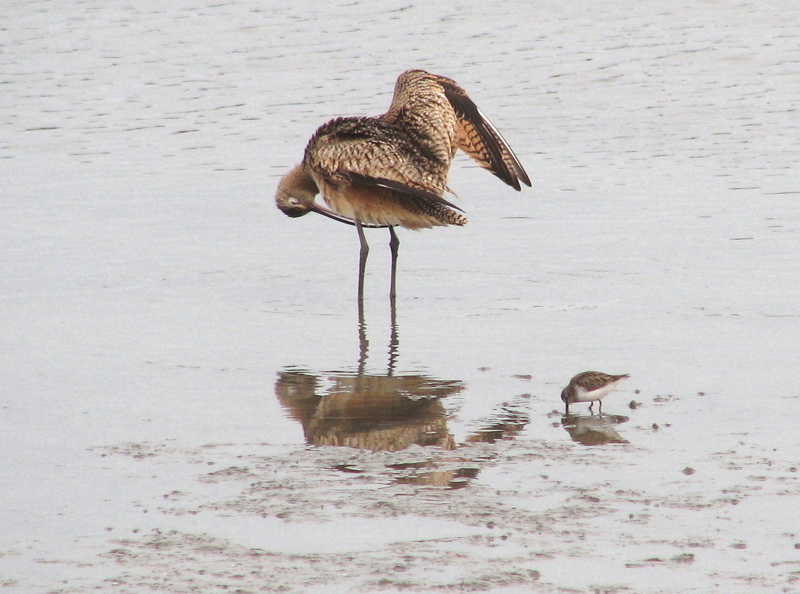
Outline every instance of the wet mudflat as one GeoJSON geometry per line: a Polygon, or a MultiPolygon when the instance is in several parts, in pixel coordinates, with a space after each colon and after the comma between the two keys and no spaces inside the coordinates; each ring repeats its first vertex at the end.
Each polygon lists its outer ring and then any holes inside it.
{"type": "Polygon", "coordinates": [[[165,3],[139,6],[12,3],[3,37],[0,134],[3,218],[0,257],[2,312],[0,586],[10,592],[332,592],[417,591],[792,592],[800,579],[798,446],[800,323],[800,186],[796,92],[800,79],[799,17],[783,4],[609,3],[595,7],[509,3],[488,11],[482,3],[295,5],[165,3]],[[362,325],[355,298],[358,242],[353,229],[319,218],[286,219],[272,204],[273,190],[319,124],[334,116],[382,113],[398,73],[416,66],[457,79],[505,136],[531,175],[534,187],[518,194],[464,158],[457,159],[449,182],[471,222],[464,228],[401,233],[397,308],[390,309],[388,232],[373,229],[362,325]],[[632,374],[593,416],[580,404],[566,418],[558,396],[572,374],[589,369],[632,374]]]}

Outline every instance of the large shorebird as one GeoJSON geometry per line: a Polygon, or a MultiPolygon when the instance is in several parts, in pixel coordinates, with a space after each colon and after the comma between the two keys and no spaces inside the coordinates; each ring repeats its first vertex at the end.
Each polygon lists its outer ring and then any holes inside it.
{"type": "Polygon", "coordinates": [[[580,402],[590,402],[589,409],[593,414],[592,408],[594,401],[599,401],[599,413],[602,414],[602,399],[617,387],[620,382],[630,377],[628,374],[614,375],[596,371],[587,371],[578,374],[571,379],[567,387],[562,390],[561,398],[567,408],[565,414],[569,416],[569,407],[571,403],[580,402]]]}
{"type": "Polygon", "coordinates": [[[360,240],[359,299],[363,298],[363,279],[369,249],[362,227],[389,227],[392,260],[390,295],[393,299],[396,292],[396,265],[399,243],[394,226],[417,229],[449,225],[464,225],[467,221],[460,209],[442,196],[451,192],[447,186],[448,172],[456,150],[460,149],[519,192],[521,183],[531,186],[528,175],[502,136],[455,81],[420,70],[409,70],[398,76],[390,109],[382,116],[336,118],[321,126],[310,139],[302,161],[281,179],[275,198],[278,208],[291,217],[299,217],[312,211],[355,226],[360,240]],[[319,192],[329,208],[314,202],[319,192]]]}

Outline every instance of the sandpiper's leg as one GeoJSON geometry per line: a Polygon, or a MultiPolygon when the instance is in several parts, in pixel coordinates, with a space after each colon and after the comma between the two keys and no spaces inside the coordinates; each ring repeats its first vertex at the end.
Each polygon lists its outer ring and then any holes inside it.
{"type": "Polygon", "coordinates": [[[598,400],[599,408],[598,414],[601,415],[602,413],[602,400],[600,400],[599,402],[598,400]]]}
{"type": "Polygon", "coordinates": [[[389,227],[390,235],[390,240],[389,245],[391,253],[391,270],[390,293],[390,298],[394,299],[396,295],[396,268],[399,243],[399,239],[393,227],[389,227]]]}
{"type": "Polygon", "coordinates": [[[355,222],[356,229],[359,237],[360,245],[359,277],[358,282],[358,299],[363,302],[364,282],[366,263],[369,251],[369,247],[364,234],[360,221],[356,219],[355,222]]]}
{"type": "Polygon", "coordinates": [[[591,401],[589,407],[590,413],[593,414],[593,402],[595,401],[591,401]]]}

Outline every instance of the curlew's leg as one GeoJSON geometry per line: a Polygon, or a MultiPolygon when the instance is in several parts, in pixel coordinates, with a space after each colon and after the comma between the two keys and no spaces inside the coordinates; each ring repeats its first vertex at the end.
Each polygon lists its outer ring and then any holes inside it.
{"type": "Polygon", "coordinates": [[[396,268],[399,243],[399,239],[393,227],[389,227],[390,235],[390,240],[389,245],[391,253],[391,270],[390,293],[390,297],[393,301],[396,296],[396,268]]]}
{"type": "Polygon", "coordinates": [[[365,322],[363,300],[359,298],[358,303],[358,325],[359,347],[360,354],[358,368],[358,376],[363,375],[368,355],[369,342],[368,342],[365,322]]]}
{"type": "Polygon", "coordinates": [[[368,257],[369,249],[360,221],[356,219],[355,224],[357,232],[359,237],[360,245],[359,275],[358,282],[358,298],[359,302],[363,302],[364,284],[364,280],[367,257],[368,257]]]}
{"type": "Polygon", "coordinates": [[[395,298],[390,298],[390,330],[389,357],[387,373],[387,376],[392,376],[398,355],[399,346],[398,327],[397,329],[395,298]]]}

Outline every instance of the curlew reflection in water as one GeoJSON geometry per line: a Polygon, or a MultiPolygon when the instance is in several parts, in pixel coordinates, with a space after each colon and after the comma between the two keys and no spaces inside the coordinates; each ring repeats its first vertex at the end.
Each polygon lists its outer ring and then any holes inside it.
{"type": "Polygon", "coordinates": [[[433,445],[449,450],[455,449],[455,443],[447,428],[445,410],[440,400],[465,389],[465,384],[458,380],[442,380],[421,374],[394,374],[399,344],[394,299],[391,299],[391,326],[386,373],[370,373],[366,371],[369,347],[363,313],[363,303],[359,301],[358,315],[359,355],[356,371],[315,372],[310,370],[289,368],[279,372],[275,387],[276,396],[291,416],[302,424],[306,442],[315,445],[345,446],[376,451],[399,451],[414,444],[426,446],[433,445]]]}
{"type": "Polygon", "coordinates": [[[417,487],[456,489],[464,488],[478,475],[484,462],[494,454],[481,446],[514,437],[531,421],[527,411],[530,395],[524,394],[500,405],[498,410],[482,421],[462,444],[457,444],[447,425],[448,415],[442,399],[463,392],[467,386],[463,381],[437,379],[421,373],[395,373],[399,347],[394,298],[390,299],[391,325],[385,372],[375,373],[367,370],[369,346],[363,312],[363,302],[359,301],[358,316],[359,357],[354,371],[314,371],[304,368],[289,367],[279,372],[275,385],[275,395],[290,417],[301,423],[306,443],[313,445],[342,446],[369,451],[399,452],[413,446],[437,446],[425,452],[412,449],[395,458],[381,462],[371,456],[331,466],[344,473],[370,472],[373,464],[378,463],[397,483],[417,487]]]}
{"type": "Polygon", "coordinates": [[[397,376],[347,372],[315,373],[303,370],[285,370],[279,373],[275,388],[276,396],[292,417],[301,423],[307,444],[318,445],[345,446],[371,450],[399,451],[413,445],[433,445],[453,450],[456,444],[447,429],[445,411],[440,399],[462,391],[465,384],[456,380],[440,380],[417,374],[397,376]]]}
{"type": "Polygon", "coordinates": [[[614,426],[627,422],[630,418],[619,415],[602,415],[598,416],[592,415],[587,416],[571,415],[564,415],[562,419],[562,425],[573,440],[587,446],[601,445],[611,443],[630,443],[620,435],[614,426]]]}

